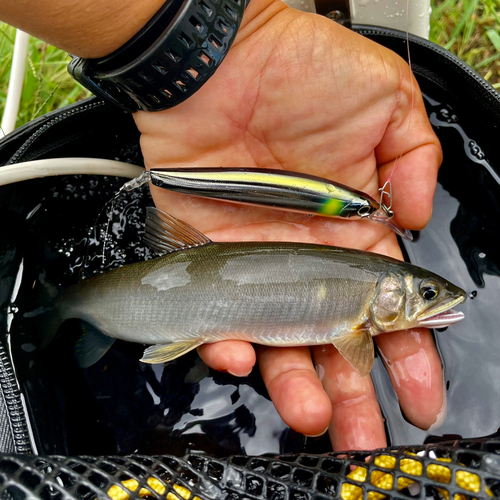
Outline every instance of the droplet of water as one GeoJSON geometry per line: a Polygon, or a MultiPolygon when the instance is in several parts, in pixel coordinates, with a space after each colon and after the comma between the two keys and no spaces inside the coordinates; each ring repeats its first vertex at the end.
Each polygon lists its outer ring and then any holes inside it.
{"type": "Polygon", "coordinates": [[[485,158],[485,156],[481,149],[474,140],[469,142],[469,147],[472,154],[474,156],[480,160],[486,159],[485,158]]]}
{"type": "Polygon", "coordinates": [[[9,307],[9,313],[15,314],[19,312],[19,310],[18,306],[14,303],[11,303],[9,307]]]}
{"type": "Polygon", "coordinates": [[[472,301],[477,295],[477,290],[472,290],[474,291],[470,292],[469,297],[472,301]]]}
{"type": "Polygon", "coordinates": [[[483,259],[487,256],[486,255],[484,252],[480,252],[478,255],[479,258],[483,259]]]}
{"type": "Polygon", "coordinates": [[[439,111],[439,116],[442,120],[447,122],[448,123],[455,123],[458,121],[458,117],[454,114],[450,112],[451,111],[447,108],[441,108],[439,111]]]}
{"type": "MultiPolygon", "coordinates": [[[[138,177],[126,182],[118,192],[116,196],[123,190],[128,191],[138,188],[147,183],[150,182],[151,176],[150,172],[145,171],[138,177]]],[[[302,4],[305,2],[301,2],[302,4]]]]}

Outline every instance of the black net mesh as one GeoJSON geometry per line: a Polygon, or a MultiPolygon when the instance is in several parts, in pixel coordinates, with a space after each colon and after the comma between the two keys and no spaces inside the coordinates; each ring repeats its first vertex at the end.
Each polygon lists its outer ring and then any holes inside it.
{"type": "Polygon", "coordinates": [[[0,455],[0,498],[10,500],[37,498],[54,500],[66,498],[81,499],[108,498],[116,500],[150,497],[172,500],[238,499],[284,499],[297,500],[339,498],[346,500],[407,498],[456,500],[500,498],[500,439],[459,441],[413,447],[388,448],[369,452],[352,452],[317,455],[301,454],[266,457],[233,456],[227,459],[215,459],[205,455],[193,454],[180,458],[166,455],[157,457],[135,456],[82,457],[0,455]]]}

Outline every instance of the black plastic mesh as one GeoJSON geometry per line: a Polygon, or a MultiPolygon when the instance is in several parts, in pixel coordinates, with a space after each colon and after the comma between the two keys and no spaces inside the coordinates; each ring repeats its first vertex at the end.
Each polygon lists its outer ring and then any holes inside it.
{"type": "Polygon", "coordinates": [[[286,499],[295,500],[341,498],[345,500],[408,498],[459,500],[500,498],[500,440],[469,440],[413,447],[390,448],[368,452],[333,453],[325,455],[308,455],[304,454],[267,457],[234,456],[227,459],[215,459],[204,455],[192,454],[182,459],[168,455],[155,457],[137,456],[83,457],[0,455],[0,498],[11,500],[34,498],[56,500],[65,498],[80,499],[109,498],[116,500],[150,497],[172,500],[238,499],[286,499]]]}

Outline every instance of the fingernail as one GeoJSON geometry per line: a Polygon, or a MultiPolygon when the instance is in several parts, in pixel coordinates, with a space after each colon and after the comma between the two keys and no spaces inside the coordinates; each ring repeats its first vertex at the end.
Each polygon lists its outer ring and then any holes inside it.
{"type": "Polygon", "coordinates": [[[444,422],[446,418],[447,414],[447,397],[446,392],[444,392],[443,397],[443,403],[441,408],[436,417],[436,419],[434,423],[426,430],[429,432],[433,432],[440,428],[444,422]]]}
{"type": "Polygon", "coordinates": [[[320,381],[321,383],[324,377],[325,371],[325,370],[324,366],[318,363],[315,368],[316,368],[316,372],[320,381]]]}
{"type": "Polygon", "coordinates": [[[329,427],[328,425],[321,433],[314,435],[305,435],[305,436],[310,438],[314,438],[322,436],[328,431],[329,427]]]}
{"type": "Polygon", "coordinates": [[[227,374],[228,373],[236,377],[245,377],[249,375],[252,371],[252,369],[248,370],[250,371],[244,372],[239,372],[241,373],[234,372],[230,370],[227,370],[227,374]]]}

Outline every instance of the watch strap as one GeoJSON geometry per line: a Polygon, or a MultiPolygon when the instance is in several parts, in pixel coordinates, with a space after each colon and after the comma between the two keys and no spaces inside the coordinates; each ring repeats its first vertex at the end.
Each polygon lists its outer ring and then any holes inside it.
{"type": "Polygon", "coordinates": [[[144,28],[123,46],[108,56],[98,59],[73,58],[68,67],[70,74],[85,87],[98,96],[128,112],[139,110],[157,111],[169,108],[181,103],[195,93],[214,73],[226,55],[237,33],[246,5],[246,0],[169,0],[153,17],[144,28]]]}

